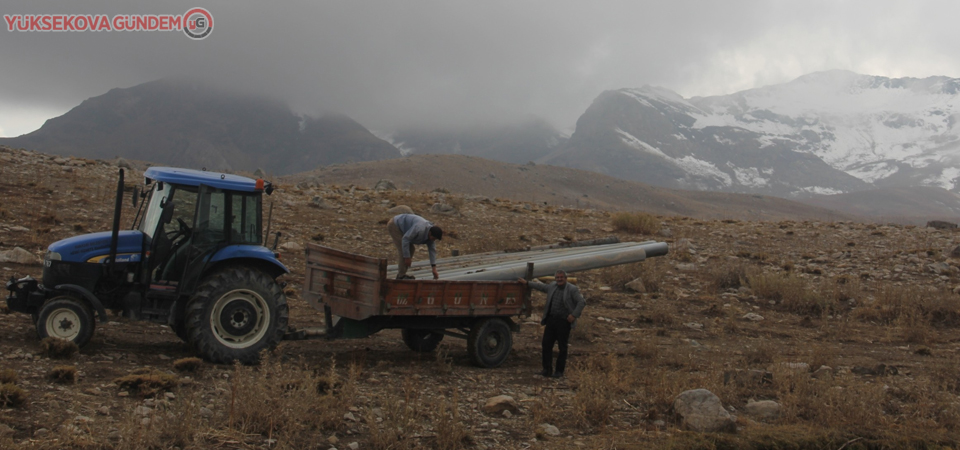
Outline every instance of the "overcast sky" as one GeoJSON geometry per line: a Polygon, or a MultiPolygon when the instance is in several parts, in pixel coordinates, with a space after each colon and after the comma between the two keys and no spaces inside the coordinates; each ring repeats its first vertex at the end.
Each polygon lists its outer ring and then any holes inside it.
{"type": "Polygon", "coordinates": [[[192,75],[231,87],[287,101],[297,112],[315,115],[328,111],[347,114],[371,129],[384,132],[407,126],[461,127],[481,123],[507,123],[533,116],[544,118],[561,130],[572,130],[577,118],[601,91],[650,84],[674,90],[685,97],[723,94],[788,81],[813,71],[836,69],[893,77],[960,76],[960,1],[775,1],[771,0],[681,1],[386,0],[300,1],[84,1],[48,2],[5,0],[0,7],[1,14],[182,14],[195,5],[211,11],[215,28],[207,39],[195,42],[180,32],[6,32],[6,22],[0,40],[0,136],[15,136],[35,130],[48,118],[61,115],[84,100],[117,87],[128,87],[167,76],[192,75]]]}

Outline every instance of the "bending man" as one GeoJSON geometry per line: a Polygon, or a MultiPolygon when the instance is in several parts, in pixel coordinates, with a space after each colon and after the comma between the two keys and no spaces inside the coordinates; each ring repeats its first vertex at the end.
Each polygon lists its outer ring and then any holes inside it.
{"type": "Polygon", "coordinates": [[[542,343],[542,376],[558,378],[562,377],[565,369],[570,333],[585,306],[585,301],[577,286],[567,283],[566,271],[558,270],[555,274],[555,281],[549,284],[544,284],[536,280],[518,279],[524,284],[531,288],[547,293],[547,298],[541,322],[545,326],[542,343]],[[554,344],[558,344],[559,350],[555,372],[552,365],[552,355],[554,344]]]}
{"type": "Polygon", "coordinates": [[[413,277],[405,274],[412,263],[412,258],[415,251],[415,245],[426,244],[434,280],[439,278],[436,266],[436,252],[434,240],[442,240],[443,232],[441,228],[421,217],[413,214],[400,214],[389,220],[387,224],[387,229],[398,251],[399,258],[397,279],[413,279],[413,277]]]}

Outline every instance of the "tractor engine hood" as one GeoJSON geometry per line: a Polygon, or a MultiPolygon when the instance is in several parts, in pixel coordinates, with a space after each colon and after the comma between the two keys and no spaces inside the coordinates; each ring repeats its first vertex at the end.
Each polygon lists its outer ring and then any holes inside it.
{"type": "MultiPolygon", "coordinates": [[[[59,260],[71,262],[107,263],[109,259],[110,247],[112,233],[108,231],[76,236],[58,241],[49,245],[45,260],[59,260]]],[[[143,248],[144,234],[136,230],[119,231],[119,237],[117,251],[117,262],[139,262],[143,248]]]]}

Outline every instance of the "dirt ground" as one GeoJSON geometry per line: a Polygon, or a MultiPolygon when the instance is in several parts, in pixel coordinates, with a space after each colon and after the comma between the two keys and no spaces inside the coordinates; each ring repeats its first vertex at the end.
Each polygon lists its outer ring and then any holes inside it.
{"type": "MultiPolygon", "coordinates": [[[[571,340],[570,367],[560,380],[541,378],[539,315],[523,319],[509,358],[497,369],[472,367],[463,341],[447,336],[436,353],[420,354],[408,350],[397,331],[388,330],[360,340],[283,342],[258,368],[202,363],[197,371],[176,371],[174,361],[194,356],[167,326],[110,316],[80,353],[63,360],[44,356],[31,317],[16,313],[0,314],[0,371],[15,372],[10,384],[26,395],[22,404],[4,404],[0,410],[0,448],[523,448],[956,448],[960,439],[960,376],[957,371],[960,316],[960,233],[950,230],[843,222],[762,222],[657,216],[653,227],[630,231],[609,211],[554,207],[479,196],[464,192],[373,191],[370,186],[278,181],[271,228],[282,233],[280,252],[291,273],[283,277],[294,326],[320,326],[324,317],[299,298],[303,274],[302,244],[308,241],[375,257],[393,258],[384,224],[392,206],[406,205],[444,227],[447,234],[438,247],[441,255],[499,250],[615,235],[622,241],[666,240],[671,253],[639,263],[574,274],[588,304],[571,340]],[[690,432],[674,409],[674,400],[683,391],[701,388],[714,392],[735,418],[735,430],[715,433],[690,432]],[[147,393],[118,385],[116,379],[148,369],[173,376],[174,384],[147,393]],[[483,413],[488,398],[511,395],[518,407],[509,413],[483,413]],[[752,400],[773,400],[782,408],[776,417],[756,417],[747,406],[752,400]],[[61,384],[50,376],[60,366],[74,366],[77,380],[61,384]],[[430,213],[435,202],[455,206],[454,214],[430,213]]],[[[2,277],[41,276],[41,256],[48,243],[77,234],[109,229],[117,168],[110,162],[78,160],[0,148],[0,253],[21,247],[37,257],[31,264],[0,263],[2,277]]],[[[142,181],[136,168],[127,171],[128,184],[142,181]]],[[[131,221],[135,210],[125,207],[123,223],[131,221]]],[[[543,304],[543,294],[534,293],[535,311],[543,304]]]]}

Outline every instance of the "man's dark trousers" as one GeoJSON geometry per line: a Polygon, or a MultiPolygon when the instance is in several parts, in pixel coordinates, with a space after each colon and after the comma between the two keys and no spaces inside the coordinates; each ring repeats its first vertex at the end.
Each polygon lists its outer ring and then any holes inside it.
{"type": "Polygon", "coordinates": [[[568,343],[571,330],[571,324],[566,317],[553,316],[549,316],[546,321],[542,344],[542,364],[544,373],[549,374],[555,373],[552,366],[552,356],[554,344],[558,344],[559,350],[559,354],[557,359],[556,372],[563,373],[565,369],[565,365],[568,351],[568,343]]]}

